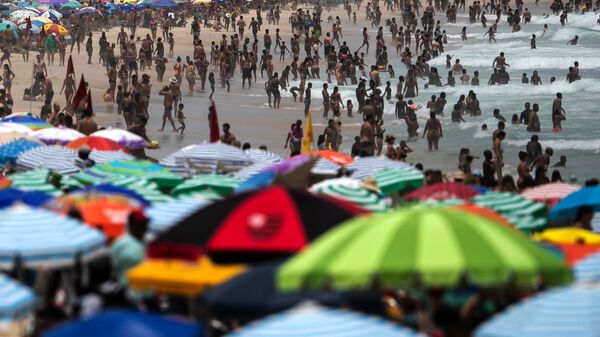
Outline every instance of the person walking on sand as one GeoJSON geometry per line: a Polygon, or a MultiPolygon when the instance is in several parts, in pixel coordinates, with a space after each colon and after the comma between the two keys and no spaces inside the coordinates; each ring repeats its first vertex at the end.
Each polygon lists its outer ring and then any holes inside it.
{"type": "Polygon", "coordinates": [[[163,96],[163,102],[164,110],[162,120],[162,127],[157,131],[163,131],[167,120],[169,121],[173,129],[173,132],[177,132],[177,128],[176,128],[172,117],[173,99],[173,92],[169,86],[165,86],[160,90],[159,95],[163,96]]]}

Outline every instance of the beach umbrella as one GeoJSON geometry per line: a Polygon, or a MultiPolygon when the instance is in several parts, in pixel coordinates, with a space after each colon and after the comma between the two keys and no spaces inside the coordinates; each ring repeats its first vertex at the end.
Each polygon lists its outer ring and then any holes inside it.
{"type": "Polygon", "coordinates": [[[153,314],[130,311],[118,310],[107,310],[90,317],[83,318],[60,325],[43,334],[42,337],[76,337],[80,336],[93,337],[171,337],[175,336],[180,337],[204,337],[203,328],[200,323],[189,323],[182,321],[153,314]]]}
{"type": "Polygon", "coordinates": [[[39,143],[30,141],[25,139],[16,139],[6,143],[0,144],[0,165],[15,164],[16,160],[20,154],[29,150],[33,148],[41,146],[39,143]]]}
{"type": "Polygon", "coordinates": [[[384,199],[376,192],[368,190],[360,184],[362,182],[349,178],[339,178],[335,179],[328,179],[314,185],[309,189],[312,193],[327,195],[331,197],[338,198],[354,204],[373,212],[380,212],[388,210],[390,206],[389,200],[384,199]]]}
{"type": "Polygon", "coordinates": [[[78,150],[82,147],[86,147],[91,150],[104,151],[118,151],[126,149],[123,146],[112,140],[105,138],[93,136],[86,136],[70,142],[65,146],[74,150],[78,150]]]}
{"type": "Polygon", "coordinates": [[[591,187],[585,187],[568,195],[554,206],[551,210],[549,216],[551,220],[561,220],[574,217],[576,216],[579,209],[585,206],[592,207],[594,212],[600,212],[600,186],[595,186],[591,187]]]}
{"type": "Polygon", "coordinates": [[[38,130],[33,132],[32,136],[39,139],[45,143],[51,145],[56,144],[60,145],[64,145],[72,141],[76,140],[85,136],[85,135],[81,133],[76,130],[62,126],[47,128],[38,130]]]}
{"type": "Polygon", "coordinates": [[[11,23],[12,24],[8,24],[7,22],[4,22],[0,23],[0,32],[3,32],[8,29],[9,30],[13,30],[13,31],[17,30],[17,26],[11,23]]]}
{"type": "Polygon", "coordinates": [[[408,167],[398,168],[387,169],[377,172],[373,177],[378,187],[383,193],[388,194],[397,192],[410,191],[420,188],[423,184],[424,176],[422,172],[416,169],[408,167]]]}
{"type": "Polygon", "coordinates": [[[86,226],[74,219],[65,217],[46,210],[22,205],[18,205],[0,210],[0,269],[12,270],[16,262],[27,268],[48,267],[61,267],[74,265],[77,259],[85,260],[101,254],[104,249],[104,236],[99,232],[86,226]]]}
{"type": "Polygon", "coordinates": [[[475,332],[474,336],[479,337],[585,337],[599,336],[600,326],[598,319],[598,302],[600,298],[600,286],[582,284],[569,287],[555,289],[544,292],[510,307],[481,325],[475,332]]]}
{"type": "Polygon", "coordinates": [[[0,122],[5,123],[10,122],[26,126],[33,131],[46,128],[51,128],[52,125],[43,120],[26,113],[14,113],[10,115],[1,119],[0,118],[0,122]]]}
{"type": "Polygon", "coordinates": [[[200,296],[199,302],[217,317],[231,319],[254,320],[273,313],[288,309],[304,301],[310,300],[327,306],[340,306],[347,303],[347,297],[340,293],[311,291],[297,292],[281,292],[276,289],[275,280],[277,271],[282,262],[278,261],[260,265],[236,276],[223,283],[208,290],[200,296]]]}
{"type": "Polygon", "coordinates": [[[316,174],[331,175],[336,175],[342,166],[333,162],[328,160],[321,157],[315,156],[316,160],[309,172],[316,174]]]}
{"type": "Polygon", "coordinates": [[[212,201],[193,198],[188,198],[186,197],[169,202],[153,205],[145,210],[145,212],[149,219],[149,228],[152,233],[159,233],[165,231],[181,220],[211,203],[212,201]]]}
{"type": "Polygon", "coordinates": [[[119,144],[124,147],[131,149],[141,149],[148,145],[147,141],[142,138],[141,137],[126,130],[120,129],[107,128],[107,129],[97,131],[92,134],[92,136],[97,137],[105,138],[113,141],[119,144]]]}
{"type": "Polygon", "coordinates": [[[12,174],[9,177],[12,182],[12,187],[25,191],[34,191],[43,192],[55,196],[63,195],[61,189],[73,190],[83,188],[81,184],[69,176],[64,175],[60,177],[60,181],[56,181],[58,187],[50,183],[51,177],[54,173],[47,169],[34,169],[36,170],[12,174]]]}
{"type": "Polygon", "coordinates": [[[70,192],[69,194],[61,198],[61,199],[73,202],[78,205],[86,202],[100,197],[105,198],[122,203],[125,203],[137,207],[147,207],[151,205],[142,195],[130,189],[109,184],[97,184],[99,185],[90,186],[70,192]]]}
{"type": "MultiPolygon", "coordinates": [[[[161,192],[160,186],[155,182],[145,178],[139,178],[135,176],[125,178],[117,179],[110,182],[110,184],[116,186],[128,189],[137,193],[147,200],[152,205],[169,202],[175,200],[174,198],[165,194],[161,192]]],[[[146,176],[154,174],[151,172],[146,174],[146,176]]],[[[158,174],[162,176],[161,172],[156,174],[158,174]]]]}
{"type": "MultiPolygon", "coordinates": [[[[36,22],[40,25],[32,24],[29,30],[29,32],[33,33],[34,34],[38,34],[41,32],[41,28],[43,25],[42,23],[38,22],[36,22]]],[[[22,30],[26,30],[27,28],[27,24],[24,23],[24,24],[19,25],[19,29],[22,30]]]]}
{"type": "Polygon", "coordinates": [[[72,15],[89,15],[98,14],[99,12],[98,10],[92,7],[82,7],[84,8],[80,8],[72,15]]]}
{"type": "Polygon", "coordinates": [[[56,24],[47,24],[45,25],[44,26],[44,31],[46,31],[48,33],[54,33],[58,35],[65,36],[69,34],[69,30],[64,27],[60,25],[56,24]]]}
{"type": "Polygon", "coordinates": [[[542,232],[533,234],[533,238],[540,241],[559,244],[574,244],[595,245],[600,244],[600,235],[587,230],[574,227],[563,227],[559,228],[553,228],[547,229],[542,232]]]}
{"type": "Polygon", "coordinates": [[[260,162],[275,163],[280,162],[284,160],[281,156],[272,152],[258,149],[248,149],[244,151],[247,156],[255,163],[260,162]]]}
{"type": "Polygon", "coordinates": [[[465,185],[452,182],[445,182],[443,183],[439,183],[423,187],[403,196],[404,200],[435,200],[458,199],[470,199],[480,194],[477,191],[470,187],[465,185]]]}
{"type": "Polygon", "coordinates": [[[46,168],[62,174],[70,174],[78,172],[80,170],[75,165],[75,159],[77,158],[77,154],[72,150],[56,145],[49,146],[42,146],[34,148],[20,154],[16,161],[17,167],[22,170],[32,170],[38,168],[46,168]]]}
{"type": "Polygon", "coordinates": [[[0,274],[0,321],[11,321],[17,319],[23,318],[31,314],[35,311],[35,296],[32,290],[21,284],[2,274],[0,274]]]}
{"type": "Polygon", "coordinates": [[[475,197],[470,200],[475,204],[492,209],[504,216],[519,229],[526,232],[529,232],[542,229],[547,225],[547,209],[545,204],[529,200],[519,195],[507,192],[489,192],[475,197]]]}
{"type": "Polygon", "coordinates": [[[210,173],[218,171],[236,171],[253,163],[250,157],[240,149],[232,146],[221,143],[206,143],[204,144],[197,144],[188,146],[173,153],[163,159],[162,163],[169,167],[175,166],[183,168],[189,173],[210,173]]]}
{"type": "MultiPolygon", "coordinates": [[[[75,178],[85,184],[94,184],[112,181],[119,179],[134,177],[138,180],[146,180],[155,182],[161,186],[171,188],[180,184],[183,180],[181,177],[171,172],[165,166],[145,160],[127,159],[129,160],[114,160],[105,162],[94,166],[75,175],[75,178]]],[[[100,153],[106,152],[104,151],[97,151],[100,153]]]]}
{"type": "Polygon", "coordinates": [[[0,208],[11,206],[16,203],[19,203],[34,207],[39,207],[44,205],[53,198],[51,195],[42,192],[32,191],[24,191],[19,189],[11,188],[5,188],[0,190],[0,208]]]}
{"type": "Polygon", "coordinates": [[[9,19],[14,22],[18,22],[26,19],[31,17],[35,17],[39,16],[40,13],[34,10],[33,11],[25,9],[20,9],[13,12],[9,15],[9,19]]]}
{"type": "Polygon", "coordinates": [[[150,256],[167,257],[175,253],[194,257],[206,252],[217,261],[228,261],[244,263],[290,255],[306,247],[308,243],[341,222],[365,212],[348,203],[334,199],[316,196],[308,192],[274,186],[257,191],[241,193],[214,203],[190,215],[179,223],[157,237],[150,247],[150,256]]]}
{"type": "Polygon", "coordinates": [[[43,145],[45,144],[36,138],[33,137],[22,133],[14,132],[8,132],[6,133],[0,133],[0,144],[5,144],[12,141],[17,140],[25,140],[43,145]]]}
{"type": "Polygon", "coordinates": [[[481,206],[474,204],[468,203],[464,204],[448,206],[458,210],[464,211],[473,214],[481,216],[493,221],[500,223],[508,227],[514,228],[514,224],[513,224],[503,216],[499,213],[491,209],[481,206]]]}
{"type": "Polygon", "coordinates": [[[39,16],[31,19],[32,25],[33,23],[34,22],[39,22],[45,26],[49,24],[53,24],[53,22],[50,18],[43,16],[39,16]]]}
{"type": "Polygon", "coordinates": [[[149,3],[150,7],[157,8],[174,8],[178,7],[178,4],[172,0],[156,0],[156,1],[149,3]]]}
{"type": "Polygon", "coordinates": [[[63,4],[62,4],[60,8],[63,9],[77,9],[81,7],[82,7],[81,3],[80,3],[76,1],[69,1],[63,4]]]}
{"type": "Polygon", "coordinates": [[[8,122],[1,122],[0,125],[0,134],[10,133],[14,132],[21,133],[27,135],[31,134],[33,132],[31,129],[24,125],[16,123],[8,122]]]}
{"type": "Polygon", "coordinates": [[[224,175],[212,174],[204,174],[202,175],[197,175],[184,181],[175,187],[171,192],[172,195],[179,196],[185,195],[196,192],[206,190],[210,190],[220,195],[224,196],[232,193],[239,185],[240,181],[233,177],[224,175]]]}
{"type": "Polygon", "coordinates": [[[48,9],[48,10],[42,13],[41,16],[41,17],[45,17],[50,19],[51,20],[57,21],[61,19],[64,16],[59,12],[57,11],[52,9],[48,9]]]}
{"type": "Polygon", "coordinates": [[[283,290],[297,290],[301,288],[368,289],[375,285],[382,287],[400,287],[417,285],[429,287],[454,287],[464,282],[477,286],[488,287],[515,285],[519,287],[536,287],[541,277],[548,284],[558,284],[570,282],[571,271],[560,258],[542,248],[519,232],[486,218],[455,209],[432,208],[425,211],[421,208],[405,208],[396,211],[355,218],[333,229],[314,242],[306,249],[288,261],[280,270],[278,276],[278,286],[283,290]]]}
{"type": "Polygon", "coordinates": [[[307,303],[283,312],[265,318],[250,324],[228,335],[230,337],[253,337],[276,336],[281,337],[304,336],[318,337],[335,336],[367,336],[390,337],[416,337],[417,334],[407,329],[380,318],[344,310],[327,309],[311,303],[307,303]]]}
{"type": "Polygon", "coordinates": [[[104,198],[100,197],[82,204],[78,208],[81,214],[83,222],[94,228],[101,230],[106,236],[109,241],[114,240],[126,232],[126,228],[129,216],[133,211],[139,210],[138,208],[126,203],[119,202],[106,197],[104,198]]]}
{"type": "Polygon", "coordinates": [[[313,156],[317,156],[331,162],[336,164],[342,166],[352,163],[353,161],[352,157],[346,155],[332,150],[316,150],[308,153],[308,155],[313,156]]]}
{"type": "Polygon", "coordinates": [[[361,180],[367,178],[372,177],[376,174],[384,170],[396,168],[402,169],[405,168],[410,167],[410,165],[399,161],[391,160],[385,157],[357,157],[353,162],[348,164],[346,168],[352,172],[351,177],[355,179],[361,180]]]}
{"type": "Polygon", "coordinates": [[[133,289],[144,290],[153,290],[162,294],[177,295],[189,297],[196,297],[205,290],[211,287],[219,284],[237,275],[245,270],[244,265],[219,265],[213,264],[207,257],[203,257],[198,260],[193,262],[185,261],[154,259],[150,259],[143,262],[130,270],[127,274],[128,287],[133,289]]]}

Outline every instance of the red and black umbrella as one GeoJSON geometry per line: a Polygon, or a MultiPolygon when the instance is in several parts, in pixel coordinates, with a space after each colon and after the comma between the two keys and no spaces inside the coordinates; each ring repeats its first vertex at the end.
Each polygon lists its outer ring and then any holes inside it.
{"type": "Polygon", "coordinates": [[[247,263],[288,256],[301,250],[317,237],[338,224],[366,212],[354,205],[326,197],[316,196],[305,191],[286,189],[277,185],[266,189],[239,194],[215,203],[192,214],[156,238],[149,248],[149,257],[162,258],[184,258],[195,259],[204,254],[209,254],[214,261],[221,262],[247,263]]]}
{"type": "Polygon", "coordinates": [[[451,199],[463,199],[467,200],[480,194],[478,191],[468,186],[452,182],[445,182],[423,187],[403,196],[404,199],[409,200],[436,200],[441,201],[451,199]]]}

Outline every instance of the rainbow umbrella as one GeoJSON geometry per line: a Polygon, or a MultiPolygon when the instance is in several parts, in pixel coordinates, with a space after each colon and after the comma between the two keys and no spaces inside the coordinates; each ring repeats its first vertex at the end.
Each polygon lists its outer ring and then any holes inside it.
{"type": "Polygon", "coordinates": [[[15,113],[1,119],[0,120],[3,123],[9,122],[20,124],[26,126],[32,130],[37,130],[47,128],[51,128],[52,125],[43,120],[33,116],[28,113],[15,113]]]}

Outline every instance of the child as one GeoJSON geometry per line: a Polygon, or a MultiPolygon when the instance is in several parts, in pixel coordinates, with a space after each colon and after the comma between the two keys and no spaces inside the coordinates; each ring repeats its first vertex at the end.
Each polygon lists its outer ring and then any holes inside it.
{"type": "Polygon", "coordinates": [[[395,78],[395,73],[393,69],[393,67],[390,63],[388,66],[388,73],[390,78],[395,78]]]}
{"type": "Polygon", "coordinates": [[[183,112],[184,104],[180,103],[179,102],[178,108],[176,113],[176,117],[180,126],[180,127],[175,130],[177,131],[181,130],[180,134],[182,137],[186,126],[185,123],[185,117],[183,112]]]}
{"type": "Polygon", "coordinates": [[[391,83],[390,81],[387,81],[384,93],[386,100],[391,100],[392,96],[391,83]]]}
{"type": "Polygon", "coordinates": [[[123,110],[123,100],[124,92],[123,87],[122,85],[118,85],[117,88],[117,97],[116,95],[117,111],[118,115],[121,115],[123,110]]]}
{"type": "Polygon", "coordinates": [[[209,97],[211,100],[213,95],[214,94],[215,88],[215,80],[214,73],[212,72],[210,72],[208,78],[211,90],[211,93],[209,97]]]}
{"type": "Polygon", "coordinates": [[[531,48],[532,49],[536,49],[536,35],[534,34],[532,34],[532,37],[530,42],[531,48]]]}
{"type": "Polygon", "coordinates": [[[174,48],[175,42],[174,37],[172,32],[170,32],[168,38],[169,50],[169,54],[172,56],[174,53],[174,48]]]}
{"type": "Polygon", "coordinates": [[[351,100],[347,100],[347,104],[346,105],[347,109],[348,117],[353,117],[352,113],[353,111],[353,105],[351,100]]]}
{"type": "Polygon", "coordinates": [[[357,17],[356,12],[353,12],[353,19],[352,23],[353,21],[353,26],[356,26],[357,24],[357,17]]]}
{"type": "Polygon", "coordinates": [[[453,56],[451,55],[446,55],[446,68],[450,68],[452,67],[451,62],[451,60],[453,56]]]}

